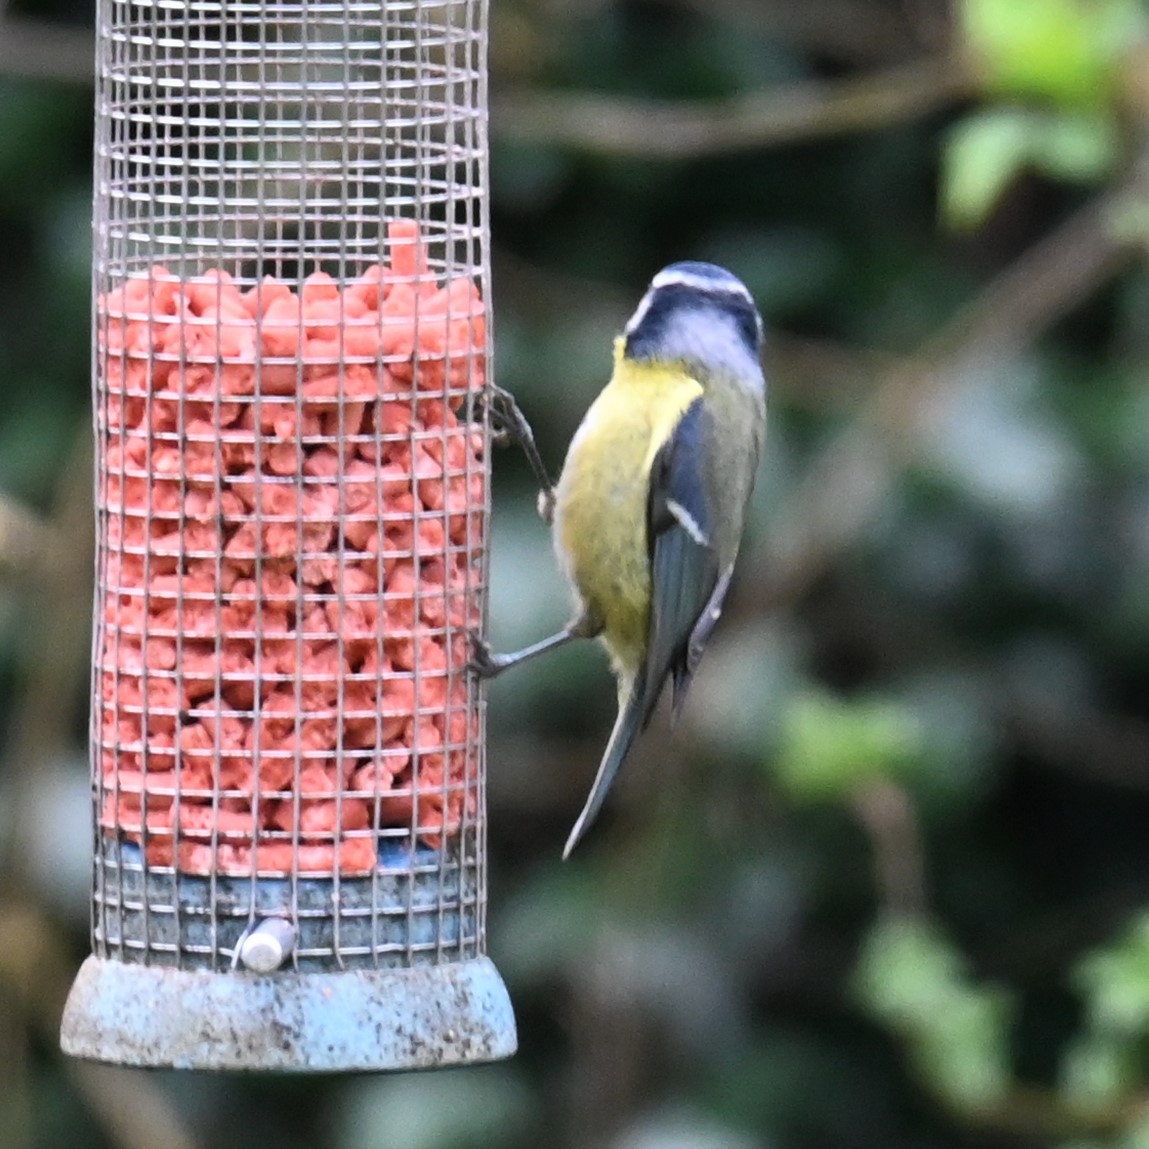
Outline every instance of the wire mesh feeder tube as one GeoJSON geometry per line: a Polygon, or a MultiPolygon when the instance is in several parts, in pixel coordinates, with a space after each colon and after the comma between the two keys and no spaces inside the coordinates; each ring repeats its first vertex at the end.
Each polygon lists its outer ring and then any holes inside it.
{"type": "Polygon", "coordinates": [[[92,723],[95,846],[93,954],[80,971],[63,1015],[64,1051],[123,1064],[316,1071],[415,1067],[492,1059],[513,1053],[516,1033],[506,990],[485,952],[484,711],[466,671],[467,630],[481,622],[485,593],[489,431],[470,417],[487,368],[485,0],[434,0],[172,5],[159,0],[100,0],[96,129],[94,401],[98,532],[92,723]]]}

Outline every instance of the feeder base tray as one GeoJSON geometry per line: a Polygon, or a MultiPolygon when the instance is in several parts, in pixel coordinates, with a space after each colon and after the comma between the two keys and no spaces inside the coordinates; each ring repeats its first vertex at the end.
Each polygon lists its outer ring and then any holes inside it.
{"type": "Polygon", "coordinates": [[[157,968],[92,957],[84,962],[71,989],[63,1017],[61,1045],[66,1054],[122,1065],[217,1070],[266,1070],[292,1072],[332,1072],[402,1070],[483,1062],[509,1057],[518,1047],[510,999],[495,965],[486,957],[438,965],[399,969],[301,973],[288,971],[265,975],[157,968]]]}

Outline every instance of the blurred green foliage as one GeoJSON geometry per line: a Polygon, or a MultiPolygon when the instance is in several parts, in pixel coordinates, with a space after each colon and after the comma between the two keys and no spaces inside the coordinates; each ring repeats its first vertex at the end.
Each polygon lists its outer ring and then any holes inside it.
{"type": "Polygon", "coordinates": [[[1010,1074],[1008,1039],[1009,1004],[1001,990],[973,984],[953,946],[933,924],[908,918],[878,920],[861,952],[856,976],[859,996],[876,1017],[903,1036],[911,1062],[929,1085],[958,1109],[980,1110],[999,1102],[1008,1089],[1010,1074]]]}
{"type": "Polygon", "coordinates": [[[995,94],[1045,98],[1062,107],[1094,108],[1113,100],[1119,88],[1118,69],[1122,58],[1145,29],[1145,12],[1137,0],[963,0],[958,9],[966,45],[975,58],[987,88],[995,94]]]}
{"type": "Polygon", "coordinates": [[[1026,165],[1051,177],[1070,181],[1093,182],[1109,174],[1118,158],[1119,137],[1114,123],[1104,115],[1050,113],[1003,105],[967,115],[952,130],[946,145],[944,176],[944,213],[949,222],[960,227],[979,224],[1026,165]]]}
{"type": "MultiPolygon", "coordinates": [[[[0,1146],[23,1149],[278,1145],[283,1149],[563,1149],[889,1149],[1139,1149],[1149,1144],[1149,288],[1145,262],[1146,8],[1139,0],[871,0],[700,4],[692,0],[498,0],[492,11],[492,97],[595,93],[625,113],[633,99],[696,103],[760,94],[764,124],[805,107],[811,127],[788,142],[656,160],[492,125],[493,250],[498,380],[520,396],[552,469],[609,369],[610,344],[653,270],[676,257],[725,261],[755,290],[770,323],[771,435],[733,596],[675,733],[656,719],[586,849],[563,867],[557,854],[596,766],[614,709],[609,675],[598,651],[569,649],[490,687],[490,943],[517,1005],[521,1053],[504,1065],[418,1076],[315,1081],[164,1074],[87,1079],[54,1051],[58,1001],[85,949],[87,634],[65,612],[86,609],[88,555],[77,533],[45,565],[21,555],[13,511],[64,524],[88,480],[76,447],[88,423],[91,88],[84,74],[62,75],[56,35],[90,29],[91,6],[75,0],[9,0],[0,15],[0,663],[0,1146]],[[946,85],[933,102],[906,96],[906,67],[946,85]],[[131,1115],[145,1098],[153,1125],[133,1140],[131,1115]],[[6,32],[35,27],[18,54],[6,32]]],[[[564,620],[568,603],[522,462],[510,452],[496,458],[491,637],[500,648],[530,641],[564,620]]]]}
{"type": "Polygon", "coordinates": [[[858,787],[876,778],[903,780],[923,758],[922,737],[912,709],[886,700],[845,699],[818,691],[791,700],[786,711],[780,745],[771,766],[779,785],[796,800],[842,800],[858,787]]]}
{"type": "Polygon", "coordinates": [[[959,7],[965,47],[981,84],[996,103],[963,116],[950,132],[943,163],[943,205],[946,218],[954,225],[971,226],[982,222],[1015,177],[1028,166],[1055,179],[1092,182],[1107,176],[1118,162],[1123,142],[1119,121],[1123,73],[1142,46],[1147,16],[1140,0],[963,0],[959,7]]]}

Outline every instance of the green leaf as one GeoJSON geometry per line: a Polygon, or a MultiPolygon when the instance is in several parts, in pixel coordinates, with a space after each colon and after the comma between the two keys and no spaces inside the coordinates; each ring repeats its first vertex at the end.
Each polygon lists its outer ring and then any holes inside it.
{"type": "Polygon", "coordinates": [[[532,1103],[530,1095],[512,1066],[484,1066],[453,1074],[365,1075],[349,1079],[339,1101],[333,1135],[329,1143],[340,1149],[386,1149],[401,1146],[405,1149],[456,1149],[517,1143],[530,1118],[532,1103]]]}
{"type": "Polygon", "coordinates": [[[991,1104],[1006,1093],[1011,1081],[1006,1034],[1006,1002],[1003,994],[993,989],[968,987],[948,1003],[945,1011],[935,1017],[922,1029],[914,1059],[919,1070],[940,1094],[961,1107],[978,1108],[991,1104]]]}
{"type": "Polygon", "coordinates": [[[1104,177],[1113,167],[1119,155],[1120,141],[1114,122],[1106,116],[1066,115],[1046,118],[1033,132],[1031,143],[1031,160],[1039,170],[1057,178],[1076,181],[1093,181],[1104,177]]]}
{"type": "Polygon", "coordinates": [[[844,700],[824,692],[809,691],[794,698],[783,719],[774,771],[777,780],[795,799],[813,801],[837,799],[875,778],[904,775],[920,763],[922,738],[919,723],[908,705],[881,699],[844,700]]]}
{"type": "Polygon", "coordinates": [[[1034,128],[1032,115],[1020,109],[1000,108],[971,114],[962,120],[950,132],[943,149],[941,182],[942,214],[947,223],[957,228],[970,228],[982,222],[1030,158],[1034,128]]]}
{"type": "Polygon", "coordinates": [[[1120,61],[1128,48],[1145,30],[1145,16],[1139,0],[963,0],[961,21],[967,45],[978,65],[986,87],[1000,93],[1048,98],[1064,107],[1097,107],[1113,98],[1118,82],[1120,61]]]}
{"type": "Polygon", "coordinates": [[[1117,1142],[1118,1149],[1149,1149],[1149,1120],[1142,1119],[1124,1132],[1117,1142]]]}
{"type": "Polygon", "coordinates": [[[881,1019],[897,1027],[915,1026],[932,1012],[947,1007],[961,976],[961,960],[932,923],[917,918],[880,919],[872,929],[861,951],[854,978],[855,989],[866,1008],[881,1019]]]}
{"type": "Polygon", "coordinates": [[[1100,180],[1112,170],[1120,154],[1120,137],[1113,119],[1107,115],[1048,113],[1020,108],[1000,107],[970,114],[952,128],[945,143],[942,160],[942,215],[948,224],[962,229],[978,225],[989,214],[1011,182],[1028,166],[1054,178],[1081,182],[1100,180]]]}
{"type": "Polygon", "coordinates": [[[1002,1096],[1010,1086],[1008,1029],[1011,1003],[1000,989],[970,982],[959,954],[933,923],[914,919],[879,920],[865,943],[855,975],[855,990],[866,1009],[902,1036],[914,1067],[938,1094],[958,1105],[983,1107],[1002,1096]]]}
{"type": "Polygon", "coordinates": [[[1068,1098],[1084,1108],[1105,1107],[1126,1098],[1139,1085],[1140,1075],[1132,1043],[1120,1035],[1089,1033],[1077,1038],[1065,1054],[1061,1070],[1062,1091],[1068,1098]]]}
{"type": "Polygon", "coordinates": [[[1142,916],[1114,944],[1087,955],[1079,964],[1075,972],[1075,982],[1085,995],[1090,1023],[1096,1029],[1103,1032],[1141,1034],[1149,1032],[1149,916],[1142,916]]]}

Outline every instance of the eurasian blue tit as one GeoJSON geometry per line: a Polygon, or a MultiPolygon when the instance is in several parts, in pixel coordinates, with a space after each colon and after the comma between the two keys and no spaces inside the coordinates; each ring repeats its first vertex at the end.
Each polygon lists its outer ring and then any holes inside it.
{"type": "MultiPolygon", "coordinates": [[[[655,276],[615,347],[613,376],[586,414],[571,443],[553,498],[553,532],[557,554],[574,592],[576,616],[561,632],[512,654],[495,655],[476,638],[473,668],[483,678],[578,638],[598,638],[608,651],[618,685],[619,713],[585,807],[569,835],[563,857],[568,856],[597,816],[610,786],[638,733],[648,725],[667,678],[673,681],[673,715],[677,715],[704,648],[718,620],[734,566],[765,432],[767,391],[761,366],[762,322],[748,289],[734,274],[707,262],[676,262],[655,276]]],[[[547,490],[539,505],[550,508],[547,490]]]]}

